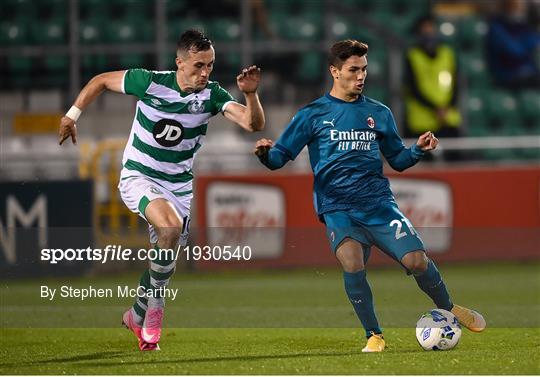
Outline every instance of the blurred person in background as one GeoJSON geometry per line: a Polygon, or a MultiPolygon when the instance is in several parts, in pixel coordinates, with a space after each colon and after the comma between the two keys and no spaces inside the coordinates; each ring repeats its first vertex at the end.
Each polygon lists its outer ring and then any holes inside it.
{"type": "Polygon", "coordinates": [[[362,352],[382,352],[385,348],[385,341],[375,313],[372,292],[368,282],[365,268],[369,258],[372,246],[376,246],[405,268],[406,272],[413,275],[420,289],[430,297],[437,307],[452,312],[462,324],[472,331],[483,331],[486,324],[482,316],[475,311],[453,304],[444,282],[434,262],[427,257],[423,242],[411,223],[400,210],[391,191],[389,182],[383,173],[382,154],[394,170],[402,171],[415,165],[425,153],[437,148],[438,140],[431,131],[424,132],[410,148],[405,147],[398,133],[392,112],[387,106],[362,94],[367,76],[368,60],[368,45],[355,40],[344,40],[333,44],[329,56],[329,69],[333,79],[332,89],[328,93],[299,110],[275,144],[270,139],[260,139],[256,144],[254,152],[261,162],[271,170],[278,169],[297,157],[303,148],[307,145],[314,178],[314,203],[319,219],[327,226],[327,234],[332,250],[342,266],[346,294],[364,328],[368,341],[362,352]]]}
{"type": "MultiPolygon", "coordinates": [[[[427,131],[436,132],[438,137],[457,137],[461,135],[461,117],[457,104],[458,91],[457,82],[457,63],[454,51],[451,47],[440,42],[438,35],[436,21],[430,14],[417,19],[413,28],[416,43],[406,51],[405,70],[405,109],[406,113],[405,136],[410,138],[417,137],[427,131]]],[[[455,159],[459,157],[454,153],[447,154],[444,155],[448,159],[455,159]]]]}
{"type": "MultiPolygon", "coordinates": [[[[139,98],[130,136],[124,151],[119,188],[122,199],[129,209],[146,220],[149,225],[150,239],[155,250],[177,250],[178,245],[185,245],[189,229],[190,209],[193,192],[192,182],[193,178],[192,169],[194,157],[201,146],[211,117],[221,113],[229,120],[250,132],[262,130],[265,124],[265,118],[257,93],[260,80],[260,70],[255,65],[244,69],[236,78],[238,87],[245,97],[246,105],[239,104],[219,83],[208,80],[214,67],[215,55],[212,41],[198,30],[188,30],[178,39],[176,55],[177,71],[151,71],[143,69],[132,69],[105,73],[95,76],[81,91],[72,107],[61,120],[59,135],[60,145],[69,137],[76,144],[76,122],[84,109],[106,90],[132,95],[139,98]]],[[[123,324],[137,336],[140,350],[151,351],[159,349],[164,309],[164,291],[176,267],[176,260],[173,253],[160,253],[159,259],[151,261],[150,268],[144,271],[139,284],[142,290],[133,306],[123,314],[123,324]]]]}
{"type": "Polygon", "coordinates": [[[540,70],[538,61],[540,52],[540,34],[529,20],[528,3],[523,0],[504,0],[499,3],[499,11],[489,22],[489,29],[486,42],[487,61],[494,83],[506,89],[540,88],[540,70]]]}

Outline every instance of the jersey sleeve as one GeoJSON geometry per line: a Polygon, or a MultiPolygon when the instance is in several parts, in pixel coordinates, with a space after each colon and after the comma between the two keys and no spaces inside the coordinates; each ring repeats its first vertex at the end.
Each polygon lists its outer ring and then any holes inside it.
{"type": "Polygon", "coordinates": [[[300,152],[311,140],[312,134],[310,119],[308,112],[305,109],[300,111],[296,114],[288,125],[285,130],[276,143],[275,147],[285,153],[289,159],[294,160],[300,152]]]}
{"type": "Polygon", "coordinates": [[[392,168],[398,171],[402,171],[416,164],[425,153],[415,144],[410,148],[406,148],[401,138],[398,133],[395,121],[393,115],[389,109],[388,111],[388,116],[386,124],[387,127],[386,132],[380,144],[382,153],[392,168]]]}
{"type": "Polygon", "coordinates": [[[147,90],[151,83],[152,77],[152,72],[144,69],[128,69],[125,74],[123,84],[123,89],[124,93],[128,94],[133,95],[139,98],[143,98],[147,90]]]}
{"type": "Polygon", "coordinates": [[[288,161],[295,159],[305,145],[307,145],[311,139],[311,135],[310,124],[305,111],[299,111],[294,117],[276,143],[266,154],[259,156],[259,160],[267,167],[272,170],[278,169],[285,165],[288,161]]]}
{"type": "Polygon", "coordinates": [[[233,102],[237,102],[233,96],[229,92],[223,88],[217,83],[215,87],[211,92],[211,112],[213,116],[220,112],[223,112],[228,104],[228,103],[233,102]]]}

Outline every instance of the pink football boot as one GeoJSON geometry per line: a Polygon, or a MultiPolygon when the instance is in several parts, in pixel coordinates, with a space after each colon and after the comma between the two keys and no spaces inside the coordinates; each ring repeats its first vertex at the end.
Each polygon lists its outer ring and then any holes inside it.
{"type": "Polygon", "coordinates": [[[130,330],[134,333],[138,340],[139,349],[142,351],[154,351],[160,349],[158,343],[149,343],[144,341],[141,335],[142,328],[135,321],[133,317],[132,309],[130,308],[123,314],[122,323],[126,328],[130,330]]]}
{"type": "Polygon", "coordinates": [[[164,309],[160,307],[148,307],[141,332],[141,337],[145,342],[155,344],[159,342],[161,334],[163,318],[164,313],[164,309]]]}

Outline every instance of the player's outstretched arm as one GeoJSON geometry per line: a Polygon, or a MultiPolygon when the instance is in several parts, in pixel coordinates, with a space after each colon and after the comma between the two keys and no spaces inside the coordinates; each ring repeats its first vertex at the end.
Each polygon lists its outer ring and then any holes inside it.
{"type": "Polygon", "coordinates": [[[265,166],[272,170],[278,169],[285,165],[290,159],[288,156],[275,146],[272,140],[263,138],[257,141],[255,146],[254,153],[265,166]]]}
{"type": "Polygon", "coordinates": [[[420,160],[424,153],[435,149],[439,142],[432,132],[428,131],[421,135],[416,143],[410,148],[405,148],[399,138],[399,143],[394,143],[399,146],[393,149],[394,153],[390,152],[387,142],[383,148],[383,153],[390,165],[393,169],[400,172],[415,165],[420,160]]]}
{"type": "Polygon", "coordinates": [[[254,132],[263,130],[265,125],[265,119],[264,112],[257,93],[257,89],[260,82],[261,72],[259,67],[251,66],[244,69],[237,77],[237,84],[239,88],[244,94],[246,102],[246,106],[234,102],[229,104],[225,109],[224,114],[226,118],[234,122],[243,128],[250,132],[254,132]]]}
{"type": "Polygon", "coordinates": [[[84,109],[97,97],[104,91],[107,89],[116,92],[123,92],[122,83],[124,77],[125,71],[114,71],[100,74],[92,78],[81,91],[71,108],[61,120],[59,130],[59,142],[60,146],[67,138],[71,137],[73,144],[76,144],[77,138],[76,122],[84,109]]]}

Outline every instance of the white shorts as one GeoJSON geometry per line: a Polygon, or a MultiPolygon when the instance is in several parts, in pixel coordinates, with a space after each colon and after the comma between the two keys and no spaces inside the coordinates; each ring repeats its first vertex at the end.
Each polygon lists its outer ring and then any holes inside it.
{"type": "MultiPolygon", "coordinates": [[[[182,219],[183,225],[182,232],[179,243],[180,245],[185,246],[187,242],[189,227],[191,202],[193,195],[191,190],[183,193],[178,193],[174,194],[161,186],[151,179],[143,176],[134,176],[121,180],[118,187],[123,201],[130,210],[148,221],[144,215],[144,212],[147,206],[152,200],[160,198],[167,200],[172,204],[182,219]]],[[[157,234],[152,224],[149,224],[150,242],[153,244],[157,242],[157,234]]]]}

